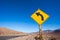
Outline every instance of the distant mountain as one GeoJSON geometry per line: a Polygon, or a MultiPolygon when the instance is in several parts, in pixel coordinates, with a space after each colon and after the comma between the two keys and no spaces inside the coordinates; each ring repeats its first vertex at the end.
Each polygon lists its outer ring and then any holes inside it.
{"type": "MultiPolygon", "coordinates": [[[[50,33],[54,31],[51,30],[46,30],[42,31],[43,34],[47,33],[45,34],[50,33]]],[[[32,32],[34,33],[30,33],[33,34],[38,34],[40,32],[32,32]]]]}
{"type": "Polygon", "coordinates": [[[6,28],[0,28],[0,35],[12,35],[19,34],[22,35],[26,33],[16,31],[6,28]]]}
{"type": "Polygon", "coordinates": [[[56,29],[58,30],[54,30],[51,34],[58,36],[60,36],[60,29],[56,29]]]}
{"type": "Polygon", "coordinates": [[[58,29],[53,32],[57,33],[60,33],[60,29],[58,29]]]}

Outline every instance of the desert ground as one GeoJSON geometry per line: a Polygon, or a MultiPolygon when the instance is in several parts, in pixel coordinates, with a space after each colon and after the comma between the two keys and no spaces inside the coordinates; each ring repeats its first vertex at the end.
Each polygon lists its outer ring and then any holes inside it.
{"type": "MultiPolygon", "coordinates": [[[[5,28],[0,28],[0,40],[36,40],[36,37],[38,37],[38,32],[28,33],[20,32],[12,30],[5,28]]],[[[55,40],[60,40],[60,30],[55,30],[53,31],[49,30],[45,30],[47,31],[43,31],[42,36],[43,36],[43,40],[51,40],[53,38],[57,39],[55,40]]]]}

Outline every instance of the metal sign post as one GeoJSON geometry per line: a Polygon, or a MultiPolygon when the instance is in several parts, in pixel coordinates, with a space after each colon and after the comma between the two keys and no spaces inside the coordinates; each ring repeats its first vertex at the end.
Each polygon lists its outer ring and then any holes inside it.
{"type": "Polygon", "coordinates": [[[43,40],[42,33],[42,27],[43,26],[39,25],[39,40],[43,40]]]}

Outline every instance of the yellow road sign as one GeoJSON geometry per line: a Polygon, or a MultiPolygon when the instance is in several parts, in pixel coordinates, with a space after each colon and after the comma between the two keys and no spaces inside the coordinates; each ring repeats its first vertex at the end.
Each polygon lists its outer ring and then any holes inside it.
{"type": "Polygon", "coordinates": [[[45,22],[49,17],[49,15],[48,15],[44,12],[41,10],[39,9],[31,15],[31,18],[35,20],[39,25],[42,25],[44,21],[45,22]]]}

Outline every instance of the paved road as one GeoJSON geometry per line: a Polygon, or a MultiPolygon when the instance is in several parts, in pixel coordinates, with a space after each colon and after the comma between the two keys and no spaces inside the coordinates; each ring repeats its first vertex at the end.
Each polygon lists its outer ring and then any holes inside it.
{"type": "Polygon", "coordinates": [[[0,36],[0,40],[7,40],[16,38],[20,37],[20,38],[28,35],[20,35],[18,36],[0,36]]]}
{"type": "Polygon", "coordinates": [[[27,36],[18,37],[14,38],[8,40],[35,40],[33,36],[32,35],[29,35],[27,36]]]}

